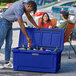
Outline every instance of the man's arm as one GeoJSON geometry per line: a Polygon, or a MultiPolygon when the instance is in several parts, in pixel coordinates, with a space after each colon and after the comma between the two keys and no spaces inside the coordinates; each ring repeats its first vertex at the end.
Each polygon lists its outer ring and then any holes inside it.
{"type": "Polygon", "coordinates": [[[38,27],[37,25],[33,19],[29,12],[27,12],[25,13],[30,22],[38,29],[40,29],[39,25],[38,27]]]}
{"type": "Polygon", "coordinates": [[[32,41],[29,37],[26,31],[24,24],[22,19],[19,18],[17,19],[21,29],[23,33],[26,37],[29,43],[32,43],[32,41]]]}

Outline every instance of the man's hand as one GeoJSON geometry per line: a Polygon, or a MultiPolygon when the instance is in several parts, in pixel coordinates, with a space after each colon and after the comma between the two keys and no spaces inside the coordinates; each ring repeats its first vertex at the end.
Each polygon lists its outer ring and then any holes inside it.
{"type": "Polygon", "coordinates": [[[32,42],[31,38],[27,38],[28,42],[28,43],[32,43],[32,42]]]}
{"type": "Polygon", "coordinates": [[[39,26],[36,26],[37,29],[41,30],[39,26]]]}

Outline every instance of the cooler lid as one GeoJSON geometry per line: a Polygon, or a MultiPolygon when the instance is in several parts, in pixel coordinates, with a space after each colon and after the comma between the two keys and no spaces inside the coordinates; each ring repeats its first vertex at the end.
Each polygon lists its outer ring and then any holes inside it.
{"type": "MultiPolygon", "coordinates": [[[[34,47],[38,46],[39,47],[50,48],[54,48],[58,47],[58,49],[63,50],[64,44],[64,36],[65,30],[63,29],[48,29],[44,28],[41,30],[39,30],[35,28],[26,28],[26,30],[29,36],[32,40],[32,42],[31,46],[34,47]]],[[[25,35],[23,34],[21,30],[20,29],[19,43],[19,47],[22,47],[23,43],[26,47],[28,44],[28,42],[25,35]]]]}

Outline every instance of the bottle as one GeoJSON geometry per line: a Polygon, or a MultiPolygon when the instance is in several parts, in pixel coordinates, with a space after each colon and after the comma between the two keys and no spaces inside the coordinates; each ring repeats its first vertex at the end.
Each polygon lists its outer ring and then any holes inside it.
{"type": "Polygon", "coordinates": [[[46,51],[51,51],[47,49],[46,49],[46,51]]]}
{"type": "Polygon", "coordinates": [[[31,50],[31,43],[28,43],[28,46],[27,50],[31,50]]]}
{"type": "Polygon", "coordinates": [[[43,51],[43,47],[41,47],[40,50],[43,51]]]}
{"type": "Polygon", "coordinates": [[[34,48],[33,50],[38,50],[34,48]]]}
{"type": "Polygon", "coordinates": [[[48,49],[45,50],[48,51],[48,49]]]}
{"type": "Polygon", "coordinates": [[[57,51],[58,49],[58,47],[55,47],[57,48],[53,51],[57,51]]]}
{"type": "Polygon", "coordinates": [[[24,50],[25,49],[26,51],[25,45],[24,47],[24,43],[22,46],[24,50]]]}
{"type": "Polygon", "coordinates": [[[36,46],[36,49],[39,50],[38,46],[36,46]]]}
{"type": "Polygon", "coordinates": [[[32,50],[39,50],[38,46],[35,46],[37,47],[32,50]]]}
{"type": "Polygon", "coordinates": [[[31,43],[28,43],[28,47],[31,47],[31,43]]]}

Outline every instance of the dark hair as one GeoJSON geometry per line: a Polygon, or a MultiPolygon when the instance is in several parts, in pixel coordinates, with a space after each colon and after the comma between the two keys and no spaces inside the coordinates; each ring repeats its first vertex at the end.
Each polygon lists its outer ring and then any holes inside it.
{"type": "Polygon", "coordinates": [[[43,18],[45,14],[49,17],[48,18],[47,22],[51,21],[50,20],[49,15],[46,13],[44,13],[42,17],[42,26],[43,24],[43,18]]]}
{"type": "Polygon", "coordinates": [[[34,15],[37,10],[37,6],[35,2],[33,1],[28,1],[27,4],[31,5],[32,8],[34,12],[34,15]]]}
{"type": "Polygon", "coordinates": [[[61,13],[65,19],[68,19],[69,15],[69,12],[67,11],[62,11],[61,13]]]}

